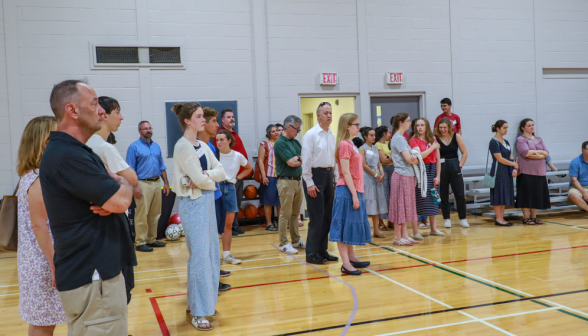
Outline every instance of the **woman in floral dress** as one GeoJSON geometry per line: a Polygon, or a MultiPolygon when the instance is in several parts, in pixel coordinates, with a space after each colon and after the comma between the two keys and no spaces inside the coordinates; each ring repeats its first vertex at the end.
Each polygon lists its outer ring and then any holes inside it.
{"type": "Polygon", "coordinates": [[[39,177],[39,168],[43,152],[48,141],[50,131],[55,130],[56,122],[54,117],[42,116],[30,120],[23,133],[18,153],[17,171],[21,178],[17,194],[18,198],[18,242],[17,261],[20,292],[19,312],[22,319],[29,323],[29,335],[52,335],[57,324],[66,323],[66,317],[55,284],[53,257],[54,253],[53,240],[42,195],[39,177]]]}

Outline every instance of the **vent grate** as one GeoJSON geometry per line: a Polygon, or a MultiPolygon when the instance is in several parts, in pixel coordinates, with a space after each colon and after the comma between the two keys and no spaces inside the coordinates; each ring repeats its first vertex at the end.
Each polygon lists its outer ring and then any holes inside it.
{"type": "Polygon", "coordinates": [[[180,47],[149,47],[149,62],[155,64],[180,64],[181,62],[180,47]]]}
{"type": "Polygon", "coordinates": [[[96,62],[100,64],[101,63],[114,64],[112,63],[124,64],[128,64],[139,63],[139,56],[138,47],[96,47],[96,62]]]}

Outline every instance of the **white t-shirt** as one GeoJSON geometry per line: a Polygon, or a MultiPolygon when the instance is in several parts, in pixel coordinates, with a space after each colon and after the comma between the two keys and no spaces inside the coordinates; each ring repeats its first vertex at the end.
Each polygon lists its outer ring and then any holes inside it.
{"type": "Polygon", "coordinates": [[[247,166],[248,160],[240,153],[233,150],[228,154],[220,153],[220,162],[223,166],[225,172],[226,180],[232,183],[236,183],[236,177],[238,173],[241,166],[247,166]]]}
{"type": "Polygon", "coordinates": [[[126,162],[121,156],[119,152],[114,145],[107,142],[98,134],[93,134],[86,144],[86,145],[92,149],[101,159],[106,166],[108,166],[109,170],[114,173],[118,173],[130,167],[126,162]]]}

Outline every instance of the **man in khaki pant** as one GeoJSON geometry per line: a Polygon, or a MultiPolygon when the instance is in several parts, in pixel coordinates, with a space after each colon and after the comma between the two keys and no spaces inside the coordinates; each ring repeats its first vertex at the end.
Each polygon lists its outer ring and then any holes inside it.
{"type": "Polygon", "coordinates": [[[290,115],[284,120],[284,132],[280,136],[274,145],[274,149],[278,180],[277,186],[281,205],[279,221],[279,227],[280,251],[290,254],[295,254],[299,252],[294,248],[306,248],[306,243],[300,239],[298,222],[298,218],[304,195],[303,193],[301,177],[302,173],[301,164],[301,145],[295,138],[301,129],[302,121],[298,116],[290,115]],[[287,226],[289,226],[292,243],[288,243],[287,232],[287,226]]]}
{"type": "Polygon", "coordinates": [[[161,212],[161,203],[162,197],[160,176],[164,183],[163,189],[167,196],[170,190],[165,165],[164,166],[161,150],[158,144],[151,140],[153,133],[151,125],[148,121],[140,121],[139,126],[140,139],[132,143],[129,147],[127,153],[126,160],[130,167],[136,171],[139,180],[137,185],[133,189],[136,207],[135,218],[134,217],[136,237],[135,239],[136,251],[149,252],[153,251],[153,247],[164,247],[165,243],[156,241],[158,223],[161,212]]]}

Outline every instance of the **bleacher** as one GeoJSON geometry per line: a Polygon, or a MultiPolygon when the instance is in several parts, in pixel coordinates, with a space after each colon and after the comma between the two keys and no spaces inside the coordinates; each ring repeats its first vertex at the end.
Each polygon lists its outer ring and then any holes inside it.
{"type": "MultiPolygon", "coordinates": [[[[482,183],[484,178],[483,174],[482,176],[469,176],[464,178],[466,201],[466,209],[470,212],[487,216],[494,217],[494,211],[486,211],[492,209],[489,199],[490,193],[490,188],[483,187],[482,183]]],[[[539,210],[538,213],[558,212],[562,211],[577,210],[576,206],[568,202],[567,191],[569,187],[569,181],[562,181],[568,177],[568,170],[562,170],[560,171],[551,171],[547,172],[548,183],[552,208],[547,210],[539,210]],[[559,181],[551,181],[556,179],[559,181]]],[[[522,215],[521,209],[513,209],[505,212],[505,215],[515,216],[522,215]]],[[[515,181],[515,190],[516,188],[516,179],[515,181]]]]}

